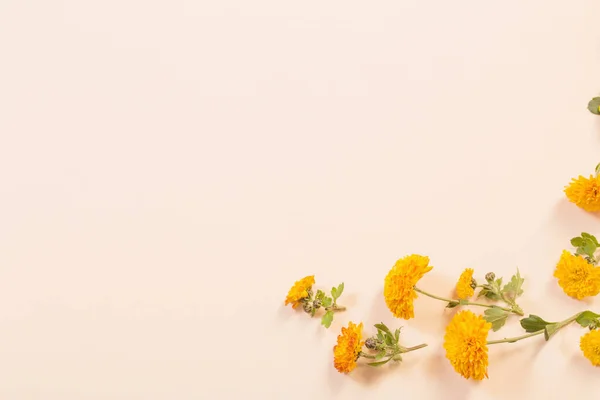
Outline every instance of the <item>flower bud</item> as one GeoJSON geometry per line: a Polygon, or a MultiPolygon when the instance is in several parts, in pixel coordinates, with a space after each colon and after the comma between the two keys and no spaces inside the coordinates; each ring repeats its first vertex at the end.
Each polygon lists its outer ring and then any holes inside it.
{"type": "Polygon", "coordinates": [[[313,307],[312,303],[307,303],[309,302],[305,303],[304,302],[303,308],[306,313],[312,313],[313,309],[313,307]]]}
{"type": "Polygon", "coordinates": [[[322,301],[318,299],[315,299],[313,303],[313,307],[316,309],[319,309],[322,305],[322,301]]]}
{"type": "Polygon", "coordinates": [[[367,349],[373,350],[377,349],[378,341],[374,338],[368,338],[365,342],[365,347],[366,345],[367,349]]]}
{"type": "Polygon", "coordinates": [[[472,277],[470,285],[472,289],[476,289],[477,285],[477,283],[475,279],[473,278],[472,277]]]}
{"type": "Polygon", "coordinates": [[[307,289],[308,296],[307,297],[311,298],[313,295],[312,287],[311,287],[307,289]]]}
{"type": "Polygon", "coordinates": [[[495,274],[494,272],[490,272],[485,275],[485,279],[490,283],[492,283],[495,279],[495,274]]]}

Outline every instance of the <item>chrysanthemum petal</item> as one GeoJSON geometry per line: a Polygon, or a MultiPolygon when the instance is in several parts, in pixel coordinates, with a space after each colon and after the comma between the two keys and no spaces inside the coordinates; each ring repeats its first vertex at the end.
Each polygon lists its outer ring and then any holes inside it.
{"type": "Polygon", "coordinates": [[[587,359],[595,366],[600,366],[600,330],[593,330],[581,337],[580,344],[580,348],[587,359]]]}
{"type": "Polygon", "coordinates": [[[563,290],[567,295],[580,300],[586,297],[595,296],[600,293],[600,268],[591,264],[581,256],[572,254],[564,250],[554,272],[554,277],[558,278],[558,283],[563,290]]]}
{"type": "Polygon", "coordinates": [[[389,272],[385,279],[384,286],[384,296],[387,306],[395,317],[406,319],[414,318],[414,311],[413,302],[417,297],[414,287],[419,280],[423,277],[425,273],[429,272],[433,267],[429,266],[429,257],[418,255],[410,255],[398,260],[389,272]]]}
{"type": "Polygon", "coordinates": [[[364,344],[362,337],[363,324],[361,323],[357,325],[350,321],[348,327],[342,327],[342,331],[337,340],[337,344],[333,347],[334,357],[334,367],[341,373],[347,373],[356,368],[356,362],[359,357],[359,354],[364,344]]]}
{"type": "Polygon", "coordinates": [[[459,299],[467,299],[471,298],[474,294],[474,288],[471,286],[474,270],[470,268],[466,268],[460,276],[456,286],[456,292],[459,299]]]}
{"type": "Polygon", "coordinates": [[[587,178],[581,175],[577,178],[573,178],[570,184],[565,189],[565,194],[570,201],[586,211],[591,212],[596,212],[600,211],[600,176],[595,176],[591,175],[587,178]]]}
{"type": "Polygon", "coordinates": [[[285,305],[292,304],[292,307],[295,308],[299,305],[302,299],[308,297],[308,290],[315,284],[315,280],[314,275],[305,277],[298,281],[296,281],[292,288],[289,291],[285,301],[285,305]]]}
{"type": "Polygon", "coordinates": [[[487,377],[488,358],[487,337],[491,324],[485,321],[482,316],[476,315],[470,311],[466,310],[460,312],[455,315],[447,327],[444,339],[444,347],[446,350],[446,356],[457,373],[468,379],[472,378],[476,380],[481,380],[487,377]]]}

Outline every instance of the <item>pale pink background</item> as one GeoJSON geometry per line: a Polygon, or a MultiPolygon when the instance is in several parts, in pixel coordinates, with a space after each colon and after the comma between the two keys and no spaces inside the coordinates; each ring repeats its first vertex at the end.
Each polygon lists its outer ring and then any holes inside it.
{"type": "MultiPolygon", "coordinates": [[[[600,235],[600,220],[565,202],[562,189],[572,176],[590,173],[600,158],[600,120],[585,109],[588,99],[600,93],[600,1],[464,1],[102,0],[1,0],[0,9],[0,398],[9,400],[154,399],[514,399],[595,398],[600,392],[600,372],[582,357],[577,346],[583,330],[571,326],[546,345],[541,338],[491,349],[490,379],[476,384],[453,373],[440,345],[449,314],[439,302],[420,297],[414,321],[394,320],[382,301],[383,278],[396,259],[412,252],[430,255],[434,268],[421,285],[447,295],[462,268],[474,267],[480,279],[489,269],[507,277],[519,266],[526,279],[523,308],[555,321],[587,307],[600,311],[600,299],[580,303],[565,297],[552,277],[553,266],[570,238],[586,230],[600,235]],[[332,367],[332,347],[341,326],[350,320],[404,327],[403,343],[410,345],[426,341],[431,346],[408,356],[397,368],[359,369],[345,377],[332,367]],[[347,290],[340,301],[351,307],[326,331],[314,320],[283,306],[284,296],[295,279],[315,273],[318,287],[328,288],[344,280],[347,290]]],[[[516,318],[493,338],[520,333],[516,318]]]]}

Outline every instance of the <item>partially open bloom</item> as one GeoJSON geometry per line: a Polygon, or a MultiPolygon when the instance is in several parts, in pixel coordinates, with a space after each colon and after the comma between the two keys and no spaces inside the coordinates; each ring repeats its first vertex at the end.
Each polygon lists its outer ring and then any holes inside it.
{"type": "Polygon", "coordinates": [[[570,201],[586,211],[591,212],[596,212],[600,211],[600,176],[594,176],[592,175],[588,178],[580,175],[577,179],[573,178],[570,184],[565,189],[565,194],[570,201]]]}
{"type": "Polygon", "coordinates": [[[470,311],[466,310],[458,313],[454,316],[446,329],[446,333],[444,337],[444,347],[446,350],[446,356],[455,370],[457,372],[467,379],[472,378],[476,380],[481,380],[485,377],[487,378],[488,357],[487,336],[492,324],[485,321],[482,316],[476,315],[470,311]]]}
{"type": "Polygon", "coordinates": [[[460,276],[456,286],[456,293],[459,299],[467,299],[471,298],[474,294],[474,288],[472,285],[474,269],[466,268],[460,276]]]}
{"type": "Polygon", "coordinates": [[[560,259],[556,266],[554,277],[558,278],[558,283],[566,294],[579,300],[590,296],[594,296],[600,293],[600,267],[595,266],[579,255],[574,255],[565,250],[562,254],[560,259]]]}
{"type": "Polygon", "coordinates": [[[600,330],[592,330],[583,336],[580,341],[580,348],[587,359],[595,366],[600,366],[600,330]]]}
{"type": "Polygon", "coordinates": [[[357,325],[350,321],[348,327],[343,327],[342,332],[337,339],[337,343],[334,347],[334,366],[340,373],[347,373],[356,368],[356,362],[360,355],[361,350],[363,346],[362,335],[363,324],[361,323],[357,325]]]}
{"type": "Polygon", "coordinates": [[[295,308],[300,305],[302,300],[309,297],[309,292],[311,288],[315,283],[314,275],[305,277],[298,281],[296,281],[292,288],[289,291],[285,301],[285,305],[292,304],[292,307],[295,308]]]}
{"type": "Polygon", "coordinates": [[[398,260],[389,272],[385,279],[384,286],[384,297],[388,307],[395,317],[409,319],[414,317],[414,310],[413,303],[417,296],[414,287],[419,280],[423,277],[425,273],[429,272],[433,267],[429,266],[429,257],[418,255],[410,255],[398,260]]]}

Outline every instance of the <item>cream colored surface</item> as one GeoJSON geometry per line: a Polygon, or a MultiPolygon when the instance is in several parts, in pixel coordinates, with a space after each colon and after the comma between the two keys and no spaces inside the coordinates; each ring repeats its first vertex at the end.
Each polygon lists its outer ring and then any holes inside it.
{"type": "MultiPolygon", "coordinates": [[[[453,372],[440,345],[449,315],[441,303],[422,297],[416,301],[416,320],[395,320],[382,301],[383,278],[396,259],[411,253],[429,254],[434,270],[422,280],[422,287],[448,295],[461,269],[473,266],[481,279],[488,270],[507,277],[519,267],[526,279],[523,308],[553,321],[588,307],[600,311],[600,299],[580,303],[565,297],[552,277],[553,266],[570,238],[586,230],[600,235],[600,220],[567,203],[561,190],[573,175],[590,173],[600,160],[600,119],[586,111],[586,102],[600,91],[600,1],[266,1],[2,0],[0,12],[0,398],[10,400],[153,399],[516,399],[593,398],[600,393],[599,371],[578,352],[581,329],[570,327],[545,344],[541,338],[490,348],[489,380],[479,383],[465,380],[453,372]],[[350,320],[370,325],[382,321],[393,327],[404,326],[404,344],[428,343],[428,348],[405,356],[405,363],[395,368],[359,368],[346,377],[332,369],[332,349],[341,326],[350,320]],[[284,296],[295,280],[312,273],[322,289],[344,281],[347,289],[339,301],[349,306],[328,331],[302,313],[283,307],[284,296]]],[[[520,333],[517,319],[491,338],[520,333]]]]}

